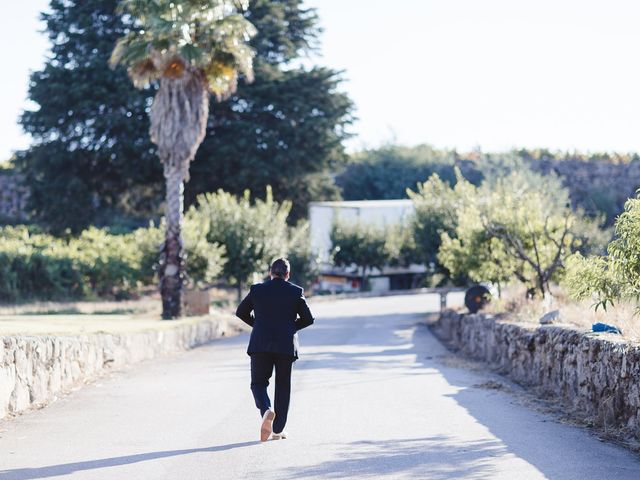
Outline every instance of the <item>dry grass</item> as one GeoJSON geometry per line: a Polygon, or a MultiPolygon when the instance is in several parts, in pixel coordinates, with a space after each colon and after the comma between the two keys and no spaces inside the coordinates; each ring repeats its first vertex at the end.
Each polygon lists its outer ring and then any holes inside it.
{"type": "Polygon", "coordinates": [[[114,301],[103,300],[97,301],[77,301],[57,302],[47,301],[10,305],[4,305],[0,306],[0,316],[11,315],[100,315],[127,314],[152,314],[160,315],[161,311],[161,305],[158,295],[150,295],[136,300],[114,301]]]}
{"type": "MultiPolygon", "coordinates": [[[[112,315],[119,315],[139,314],[153,316],[161,316],[161,302],[160,295],[155,290],[134,300],[101,300],[67,301],[56,302],[52,301],[44,301],[13,304],[0,304],[0,316],[9,315],[112,315]]],[[[212,306],[229,310],[236,300],[236,289],[222,288],[209,288],[212,306]]]]}
{"type": "Polygon", "coordinates": [[[486,310],[493,313],[507,313],[509,320],[520,323],[539,324],[539,318],[546,313],[556,309],[560,310],[560,319],[553,323],[563,324],[581,331],[590,331],[593,323],[600,322],[616,326],[622,330],[622,338],[634,342],[640,342],[640,316],[635,314],[635,305],[628,303],[619,303],[614,307],[610,307],[605,311],[601,309],[595,310],[592,303],[584,301],[580,302],[570,299],[562,289],[558,287],[553,288],[553,297],[542,300],[527,300],[523,288],[511,287],[504,290],[501,299],[495,299],[486,310]]]}
{"type": "MultiPolygon", "coordinates": [[[[136,300],[118,301],[37,302],[15,305],[0,306],[0,336],[7,335],[62,335],[100,333],[116,333],[171,328],[180,324],[195,322],[207,317],[190,317],[178,320],[166,321],[161,320],[161,301],[158,293],[153,293],[136,300]]],[[[226,315],[231,319],[230,308],[235,302],[235,291],[215,288],[210,290],[211,296],[212,312],[215,316],[226,315]]]]}

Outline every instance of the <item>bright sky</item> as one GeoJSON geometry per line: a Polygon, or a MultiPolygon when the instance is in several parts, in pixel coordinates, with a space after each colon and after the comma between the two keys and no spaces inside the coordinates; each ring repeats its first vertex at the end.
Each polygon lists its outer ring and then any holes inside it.
{"type": "Polygon", "coordinates": [[[45,26],[39,21],[39,12],[47,8],[48,0],[29,0],[19,2],[12,2],[11,12],[0,16],[0,45],[4,45],[2,53],[5,67],[0,77],[0,92],[2,103],[0,111],[0,161],[8,160],[14,150],[24,148],[29,145],[30,138],[23,134],[21,129],[17,124],[18,117],[27,105],[26,100],[28,88],[29,75],[31,71],[41,68],[43,64],[48,45],[47,38],[41,32],[45,26]]]}
{"type": "MultiPolygon", "coordinates": [[[[545,147],[557,149],[640,151],[640,28],[640,1],[630,0],[307,0],[307,5],[318,7],[324,29],[322,64],[345,70],[345,89],[355,101],[359,120],[352,130],[357,134],[350,147],[373,146],[392,141],[407,144],[427,143],[466,150],[478,145],[484,150],[504,150],[513,147],[545,147]]],[[[37,11],[46,6],[46,0],[31,0],[14,4],[11,15],[0,17],[0,42],[11,47],[5,65],[12,65],[0,77],[4,108],[0,112],[0,158],[7,158],[12,150],[29,144],[14,122],[24,106],[29,69],[40,67],[46,47],[45,39],[35,31],[41,27],[36,20],[37,11]]]]}

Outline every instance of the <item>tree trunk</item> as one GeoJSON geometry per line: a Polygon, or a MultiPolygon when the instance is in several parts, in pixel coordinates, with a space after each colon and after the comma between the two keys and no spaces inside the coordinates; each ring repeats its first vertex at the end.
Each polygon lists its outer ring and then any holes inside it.
{"type": "Polygon", "coordinates": [[[201,72],[188,70],[181,78],[163,78],[160,83],[160,88],[151,107],[150,116],[151,121],[150,134],[152,142],[158,146],[157,152],[163,164],[166,184],[166,197],[165,216],[166,226],[165,241],[160,269],[160,286],[163,308],[162,318],[168,319],[180,317],[182,308],[182,292],[185,267],[182,253],[183,245],[181,233],[183,217],[183,194],[184,182],[189,180],[189,165],[205,135],[208,112],[208,103],[209,97],[201,72]]]}
{"type": "Polygon", "coordinates": [[[237,297],[238,303],[241,302],[242,299],[243,283],[242,281],[238,280],[237,285],[237,297]]]}
{"type": "Polygon", "coordinates": [[[360,291],[363,292],[365,291],[366,287],[366,280],[367,278],[366,273],[367,267],[365,266],[363,266],[361,281],[360,291]]]}
{"type": "Polygon", "coordinates": [[[540,291],[542,296],[541,298],[544,299],[546,296],[545,284],[545,280],[543,276],[539,274],[538,279],[538,287],[540,291]]]}
{"type": "Polygon", "coordinates": [[[182,233],[183,213],[183,188],[182,173],[177,169],[165,169],[166,191],[165,219],[166,223],[165,241],[160,272],[160,286],[163,310],[162,315],[163,319],[172,319],[180,317],[182,313],[182,294],[184,270],[182,233]]]}

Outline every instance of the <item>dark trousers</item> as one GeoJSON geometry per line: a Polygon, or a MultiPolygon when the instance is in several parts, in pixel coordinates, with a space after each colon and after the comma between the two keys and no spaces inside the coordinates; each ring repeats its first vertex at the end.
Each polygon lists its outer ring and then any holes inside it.
{"type": "Polygon", "coordinates": [[[251,353],[251,388],[255,401],[257,407],[260,411],[261,417],[271,406],[271,402],[267,390],[272,373],[275,367],[275,405],[274,410],[276,414],[273,426],[273,432],[278,433],[283,431],[287,420],[287,416],[290,402],[291,382],[291,374],[294,357],[290,356],[272,353],[251,353]]]}

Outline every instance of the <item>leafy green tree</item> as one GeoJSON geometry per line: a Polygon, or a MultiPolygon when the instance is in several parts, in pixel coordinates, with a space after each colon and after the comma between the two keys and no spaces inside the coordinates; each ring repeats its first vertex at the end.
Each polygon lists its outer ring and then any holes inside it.
{"type": "MultiPolygon", "coordinates": [[[[114,44],[129,28],[126,17],[116,12],[117,0],[52,0],[47,13],[43,15],[51,45],[51,54],[43,69],[32,74],[29,96],[38,108],[23,115],[21,124],[35,138],[34,146],[19,155],[16,163],[22,172],[31,191],[30,212],[34,220],[57,234],[69,229],[77,233],[89,225],[122,225],[128,228],[145,225],[150,217],[158,216],[163,194],[163,171],[148,135],[150,125],[148,113],[157,85],[141,90],[128,83],[126,68],[109,69],[108,62],[114,44]]],[[[254,60],[255,82],[249,85],[241,83],[236,94],[217,104],[207,123],[207,134],[191,166],[192,180],[186,185],[185,200],[187,205],[194,203],[198,194],[222,188],[239,195],[247,188],[262,193],[273,182],[275,199],[296,199],[295,216],[304,215],[306,201],[333,198],[338,193],[328,172],[347,159],[341,144],[351,117],[352,103],[339,91],[340,75],[335,71],[321,68],[301,69],[292,63],[317,47],[318,21],[315,10],[302,7],[302,0],[251,0],[244,16],[257,27],[258,33],[250,42],[257,55],[254,60]]]]}
{"type": "Polygon", "coordinates": [[[611,225],[622,210],[625,200],[634,193],[637,182],[638,170],[635,166],[639,157],[637,153],[626,154],[608,153],[553,152],[543,149],[529,150],[523,149],[497,153],[489,153],[476,150],[464,153],[435,149],[425,145],[410,147],[388,145],[378,149],[368,150],[353,155],[352,161],[337,179],[344,198],[351,200],[363,199],[402,198],[406,188],[415,189],[417,183],[425,181],[431,174],[436,173],[446,182],[451,183],[455,180],[454,166],[459,167],[464,177],[477,187],[487,176],[496,178],[522,168],[529,169],[544,175],[558,175],[565,187],[569,189],[570,197],[574,210],[584,212],[590,217],[605,216],[605,225],[611,225]]]}
{"type": "Polygon", "coordinates": [[[544,296],[549,292],[549,281],[558,280],[567,259],[580,245],[572,230],[576,217],[570,209],[568,195],[553,177],[541,177],[527,170],[512,172],[506,176],[485,182],[476,189],[469,185],[465,190],[471,194],[461,198],[456,211],[457,218],[454,231],[441,233],[442,244],[438,256],[443,265],[454,274],[465,273],[474,281],[490,281],[500,284],[515,278],[544,296]]]}
{"type": "Polygon", "coordinates": [[[193,165],[194,178],[187,187],[187,199],[192,202],[200,192],[211,191],[218,187],[240,196],[247,187],[253,192],[264,192],[267,186],[272,186],[274,197],[277,201],[293,200],[291,222],[306,217],[308,201],[334,199],[340,197],[331,172],[343,166],[347,160],[342,144],[347,135],[345,130],[351,107],[349,99],[337,90],[340,80],[334,71],[318,67],[309,71],[302,70],[280,71],[271,66],[261,66],[257,61],[255,82],[249,86],[241,86],[237,94],[243,98],[237,102],[222,103],[193,165]],[[253,132],[242,139],[242,132],[253,132]]]}
{"type": "Polygon", "coordinates": [[[406,197],[408,189],[414,189],[419,184],[434,174],[450,185],[455,182],[455,167],[461,160],[455,151],[438,150],[428,145],[421,145],[414,147],[408,147],[389,145],[378,149],[368,150],[354,154],[352,160],[341,174],[337,177],[337,182],[341,189],[343,197],[348,200],[397,199],[406,197]]]}
{"type": "Polygon", "coordinates": [[[367,287],[367,278],[372,268],[381,269],[390,262],[391,258],[387,233],[384,228],[369,224],[361,223],[350,224],[343,221],[338,221],[333,225],[330,235],[333,252],[333,263],[338,266],[348,267],[355,265],[359,268],[361,276],[360,288],[363,292],[367,287]]]}
{"type": "Polygon", "coordinates": [[[221,190],[215,193],[204,194],[198,197],[198,205],[190,208],[186,215],[187,221],[197,224],[202,235],[211,243],[224,246],[227,260],[222,272],[225,278],[237,287],[239,299],[245,286],[257,276],[263,277],[268,273],[270,264],[276,258],[286,255],[289,244],[289,229],[287,221],[291,206],[289,202],[278,203],[273,198],[272,192],[268,189],[265,201],[257,198],[253,203],[248,190],[243,197],[237,197],[221,190]]]}
{"type": "Polygon", "coordinates": [[[197,150],[205,136],[209,113],[210,93],[220,100],[236,92],[239,75],[244,75],[249,82],[253,80],[253,51],[246,42],[256,33],[255,28],[238,10],[248,7],[247,0],[192,0],[188,1],[166,0],[121,0],[120,10],[132,19],[129,31],[117,42],[110,59],[111,66],[125,65],[133,84],[142,89],[154,81],[160,82],[150,110],[150,135],[163,165],[166,188],[165,213],[166,231],[160,270],[160,286],[163,308],[162,316],[167,319],[181,317],[184,270],[182,228],[184,183],[189,180],[189,168],[197,150]]]}
{"type": "Polygon", "coordinates": [[[388,257],[388,265],[395,267],[407,267],[413,264],[420,264],[421,262],[416,253],[417,249],[412,219],[408,221],[393,225],[387,225],[385,228],[385,234],[386,248],[388,257]]]}
{"type": "Polygon", "coordinates": [[[566,283],[575,299],[594,299],[596,309],[601,306],[605,309],[619,300],[631,300],[637,302],[640,297],[640,196],[626,201],[624,212],[617,218],[615,226],[615,239],[608,245],[606,257],[602,255],[586,256],[578,253],[569,259],[566,283]]]}
{"type": "Polygon", "coordinates": [[[413,200],[415,211],[413,222],[416,247],[416,254],[419,260],[428,265],[436,263],[436,258],[441,242],[441,233],[446,232],[451,232],[455,229],[457,222],[457,212],[459,200],[464,194],[463,189],[474,191],[474,187],[467,182],[460,176],[454,190],[447,182],[442,180],[439,175],[433,173],[426,182],[417,184],[416,193],[408,189],[406,194],[413,200]]]}
{"type": "Polygon", "coordinates": [[[16,164],[25,176],[25,181],[30,190],[30,214],[34,220],[46,226],[56,234],[68,228],[77,233],[88,225],[113,223],[116,217],[133,212],[144,217],[156,211],[156,200],[160,198],[162,190],[162,170],[148,136],[149,120],[147,112],[154,90],[136,90],[128,80],[126,69],[110,70],[108,60],[114,45],[127,28],[120,15],[115,14],[117,0],[94,0],[72,1],[52,0],[48,12],[42,14],[51,46],[51,53],[43,69],[32,73],[28,96],[39,108],[24,112],[21,121],[23,128],[34,137],[34,145],[28,150],[17,155],[16,164]]]}
{"type": "Polygon", "coordinates": [[[289,228],[288,241],[288,248],[286,256],[290,263],[291,269],[291,281],[306,289],[310,288],[318,276],[319,272],[320,260],[312,251],[311,247],[309,222],[305,221],[301,221],[298,225],[289,228]]]}

